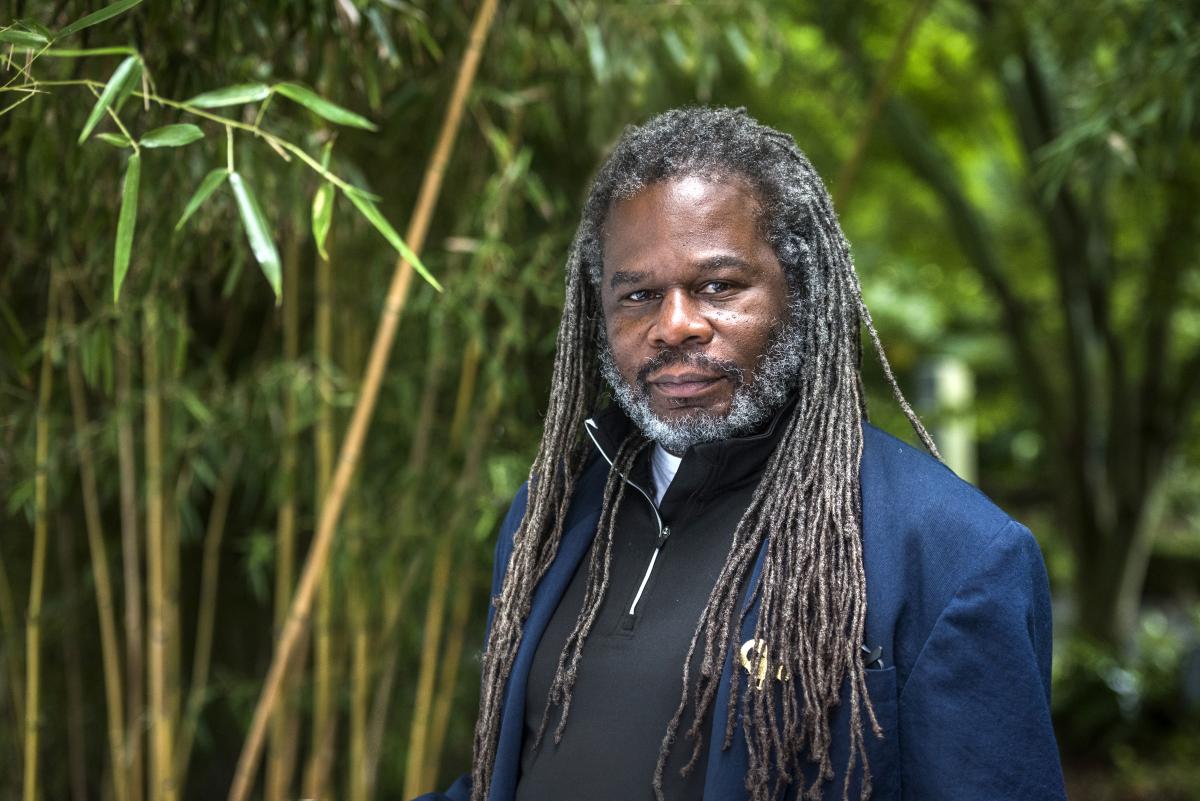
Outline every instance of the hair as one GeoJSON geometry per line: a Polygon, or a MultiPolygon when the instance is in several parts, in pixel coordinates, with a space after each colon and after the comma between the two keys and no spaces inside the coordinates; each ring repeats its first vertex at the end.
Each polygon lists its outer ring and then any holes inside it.
{"type": "MultiPolygon", "coordinates": [[[[861,799],[869,798],[871,785],[864,730],[883,736],[866,690],[862,654],[867,597],[861,534],[860,462],[866,405],[861,375],[860,325],[865,327],[895,398],[926,448],[937,458],[935,445],[900,391],[863,299],[847,243],[821,179],[791,137],[757,122],[740,109],[688,108],[669,111],[624,132],[592,184],[566,266],[566,292],[543,435],[531,469],[526,510],[518,526],[483,659],[480,713],[475,732],[472,800],[486,799],[493,773],[504,693],[536,586],[555,559],[569,507],[589,454],[580,430],[605,393],[596,358],[604,330],[599,294],[605,224],[613,205],[653,183],[684,176],[746,181],[758,196],[757,222],[786,272],[793,303],[804,304],[800,322],[804,356],[796,382],[797,399],[750,502],[734,532],[726,559],[698,621],[682,669],[682,697],[665,733],[652,782],[656,798],[662,799],[666,759],[682,727],[692,747],[684,772],[694,769],[702,753],[705,715],[713,707],[724,666],[736,651],[747,609],[755,599],[760,607],[753,638],[769,643],[770,653],[753,654],[752,675],[770,658],[770,674],[791,678],[788,693],[732,682],[722,747],[731,746],[739,702],[749,762],[745,785],[752,801],[775,799],[792,782],[803,782],[802,765],[816,764],[814,781],[800,792],[816,799],[833,773],[830,756],[832,715],[844,684],[849,684],[850,746],[842,799],[848,799],[851,774],[861,759],[861,799]],[[740,613],[736,612],[743,584],[765,546],[761,577],[740,613]],[[689,675],[699,653],[699,676],[689,675]]],[[[589,562],[583,609],[559,659],[541,728],[544,732],[553,706],[561,710],[554,737],[562,737],[583,648],[608,586],[613,530],[628,470],[649,441],[636,429],[621,446],[605,487],[596,543],[589,562]]]]}

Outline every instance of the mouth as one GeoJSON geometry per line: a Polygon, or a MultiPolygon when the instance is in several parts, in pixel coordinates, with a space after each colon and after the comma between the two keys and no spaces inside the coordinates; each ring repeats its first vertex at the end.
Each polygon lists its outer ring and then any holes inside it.
{"type": "Polygon", "coordinates": [[[662,395],[672,398],[690,398],[703,394],[720,382],[728,379],[724,374],[716,373],[689,371],[678,373],[662,373],[646,381],[647,386],[653,389],[662,395]]]}

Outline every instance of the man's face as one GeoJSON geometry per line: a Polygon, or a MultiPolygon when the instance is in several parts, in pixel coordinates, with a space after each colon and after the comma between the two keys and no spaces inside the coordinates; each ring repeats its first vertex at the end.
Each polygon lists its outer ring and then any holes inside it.
{"type": "Polygon", "coordinates": [[[756,397],[763,371],[777,373],[772,380],[789,382],[798,367],[799,348],[789,322],[787,280],[772,247],[762,238],[755,217],[758,204],[753,191],[740,180],[715,181],[691,175],[655,183],[613,206],[605,230],[601,299],[609,347],[602,357],[602,368],[620,403],[640,427],[669,450],[680,452],[693,443],[731,436],[764,421],[791,388],[767,387],[769,398],[756,397]]]}

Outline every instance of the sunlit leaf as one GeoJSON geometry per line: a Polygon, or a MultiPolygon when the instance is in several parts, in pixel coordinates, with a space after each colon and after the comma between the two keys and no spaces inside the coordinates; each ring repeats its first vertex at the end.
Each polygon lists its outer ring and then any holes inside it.
{"type": "Polygon", "coordinates": [[[140,59],[134,55],[123,60],[114,72],[98,98],[87,119],[78,140],[79,144],[85,141],[106,111],[127,88],[131,89],[140,76],[141,64],[140,59]]]}
{"type": "Polygon", "coordinates": [[[176,225],[174,230],[180,230],[188,220],[225,180],[229,175],[229,171],[225,168],[218,168],[209,172],[202,181],[197,189],[186,205],[184,211],[176,225]]]}
{"type": "Polygon", "coordinates": [[[0,43],[36,48],[48,44],[49,40],[40,34],[34,32],[11,28],[4,30],[0,30],[0,43]]]}
{"type": "Polygon", "coordinates": [[[285,82],[274,86],[275,92],[307,108],[323,118],[336,124],[351,126],[373,131],[378,129],[370,120],[322,98],[310,89],[302,85],[295,83],[285,82]]]}
{"type": "Polygon", "coordinates": [[[322,259],[328,261],[329,257],[325,247],[326,240],[331,226],[333,206],[335,196],[333,184],[323,183],[317,190],[313,198],[311,215],[312,219],[312,230],[318,251],[322,259]]]}
{"type": "Polygon", "coordinates": [[[250,189],[238,173],[232,172],[228,177],[235,195],[240,215],[255,257],[275,293],[277,306],[281,301],[281,267],[279,255],[263,213],[250,189]]]}
{"type": "Polygon", "coordinates": [[[203,93],[185,101],[185,105],[197,108],[216,108],[249,103],[261,101],[270,95],[271,91],[270,87],[261,83],[246,83],[227,87],[203,93]]]}
{"type": "Polygon", "coordinates": [[[386,219],[371,200],[354,191],[345,191],[344,193],[363,215],[385,238],[400,255],[406,261],[429,283],[439,291],[443,291],[443,287],[432,275],[386,219]]]}
{"type": "Polygon", "coordinates": [[[125,135],[103,132],[97,134],[97,138],[113,146],[123,148],[127,148],[132,146],[132,142],[125,135]]]}
{"type": "Polygon", "coordinates": [[[123,186],[114,253],[113,278],[113,291],[114,303],[118,300],[123,282],[129,267],[132,244],[136,225],[140,172],[140,155],[135,152],[129,158],[123,186]]]}
{"type": "Polygon", "coordinates": [[[608,77],[608,56],[600,30],[595,24],[587,23],[584,28],[589,60],[597,80],[602,83],[606,82],[608,77]]]}
{"type": "Polygon", "coordinates": [[[86,28],[105,21],[121,14],[139,4],[143,0],[117,0],[117,1],[79,19],[65,27],[57,33],[57,38],[68,36],[86,28]]]}
{"type": "Polygon", "coordinates": [[[188,123],[182,123],[163,126],[152,130],[141,138],[139,144],[144,148],[175,147],[186,145],[204,137],[204,133],[198,126],[188,123]]]}

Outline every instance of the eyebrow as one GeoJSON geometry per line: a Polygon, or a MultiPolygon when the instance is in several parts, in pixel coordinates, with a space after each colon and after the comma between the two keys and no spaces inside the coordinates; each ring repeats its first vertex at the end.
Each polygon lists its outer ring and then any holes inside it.
{"type": "Polygon", "coordinates": [[[615,271],[610,278],[610,288],[616,288],[619,286],[639,283],[645,280],[647,273],[642,271],[615,271]]]}
{"type": "MultiPolygon", "coordinates": [[[[702,270],[716,270],[726,268],[746,269],[752,267],[749,263],[740,257],[729,254],[721,254],[700,261],[696,265],[702,270]]],[[[609,283],[610,287],[614,289],[620,286],[642,283],[649,277],[647,271],[632,271],[618,270],[611,275],[609,283]]]]}

